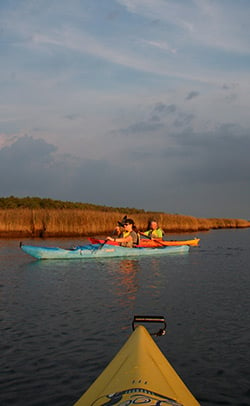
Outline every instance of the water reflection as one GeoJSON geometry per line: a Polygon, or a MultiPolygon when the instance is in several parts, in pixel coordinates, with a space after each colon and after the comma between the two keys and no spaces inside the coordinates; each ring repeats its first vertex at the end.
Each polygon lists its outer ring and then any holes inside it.
{"type": "Polygon", "coordinates": [[[141,270],[139,261],[130,259],[121,259],[118,264],[119,266],[113,267],[111,266],[108,272],[113,281],[110,287],[111,292],[117,299],[119,307],[128,307],[132,310],[139,289],[139,285],[138,274],[141,270]]]}
{"type": "MultiPolygon", "coordinates": [[[[131,259],[125,259],[114,261],[110,261],[107,270],[107,279],[109,282],[109,293],[113,300],[111,306],[115,306],[120,309],[121,312],[125,312],[127,317],[126,322],[127,323],[128,316],[140,311],[141,306],[149,313],[155,310],[157,314],[157,309],[160,305],[162,297],[169,283],[168,272],[162,272],[164,262],[167,269],[168,267],[168,260],[161,258],[147,258],[143,260],[131,259]]],[[[171,261],[169,265],[171,268],[171,261]]]]}

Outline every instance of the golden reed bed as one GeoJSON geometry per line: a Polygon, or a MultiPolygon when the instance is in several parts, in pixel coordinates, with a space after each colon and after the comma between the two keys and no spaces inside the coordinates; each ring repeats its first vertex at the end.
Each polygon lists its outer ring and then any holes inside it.
{"type": "MultiPolygon", "coordinates": [[[[123,215],[117,212],[95,211],[79,209],[39,209],[17,208],[15,209],[0,209],[0,237],[72,237],[108,234],[112,232],[117,222],[122,219],[123,215]]],[[[174,232],[191,232],[206,231],[211,229],[230,228],[243,228],[250,227],[250,222],[242,219],[230,219],[216,218],[208,219],[174,214],[148,213],[133,213],[128,216],[133,218],[139,230],[146,230],[148,219],[152,217],[157,219],[160,225],[167,233],[174,232]]]]}

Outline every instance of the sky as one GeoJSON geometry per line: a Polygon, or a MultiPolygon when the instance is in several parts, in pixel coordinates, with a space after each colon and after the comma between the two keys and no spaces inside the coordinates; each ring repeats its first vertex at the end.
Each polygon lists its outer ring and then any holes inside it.
{"type": "Polygon", "coordinates": [[[250,219],[250,23],[250,0],[4,0],[0,1],[0,196],[34,196],[120,207],[134,207],[147,210],[190,215],[198,217],[225,217],[250,219]]]}

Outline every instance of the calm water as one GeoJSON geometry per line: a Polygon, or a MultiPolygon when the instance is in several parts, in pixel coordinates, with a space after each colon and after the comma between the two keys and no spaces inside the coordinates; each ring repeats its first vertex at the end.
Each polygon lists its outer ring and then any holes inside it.
{"type": "MultiPolygon", "coordinates": [[[[134,314],[164,315],[167,319],[168,333],[156,342],[200,403],[205,406],[223,405],[250,406],[250,379],[249,356],[250,328],[250,229],[242,230],[224,230],[197,234],[201,239],[200,247],[195,247],[187,254],[155,258],[94,260],[90,261],[36,261],[21,252],[18,240],[0,240],[0,321],[1,325],[0,352],[1,356],[0,381],[0,405],[15,405],[38,406],[43,405],[64,406],[73,404],[112,358],[131,333],[131,322],[134,314]]],[[[80,242],[75,240],[51,240],[24,240],[33,244],[67,247],[80,242]]],[[[187,234],[178,238],[189,238],[187,234]]]]}

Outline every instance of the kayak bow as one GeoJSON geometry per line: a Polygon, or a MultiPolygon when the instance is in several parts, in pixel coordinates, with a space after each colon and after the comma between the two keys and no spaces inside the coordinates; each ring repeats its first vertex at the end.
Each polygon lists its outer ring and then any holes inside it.
{"type": "Polygon", "coordinates": [[[93,406],[116,405],[124,406],[140,404],[141,405],[161,406],[165,405],[180,406],[199,406],[198,402],[194,397],[162,353],[150,335],[146,328],[142,325],[138,325],[120,350],[106,368],[84,394],[75,404],[75,406],[93,406]]]}

